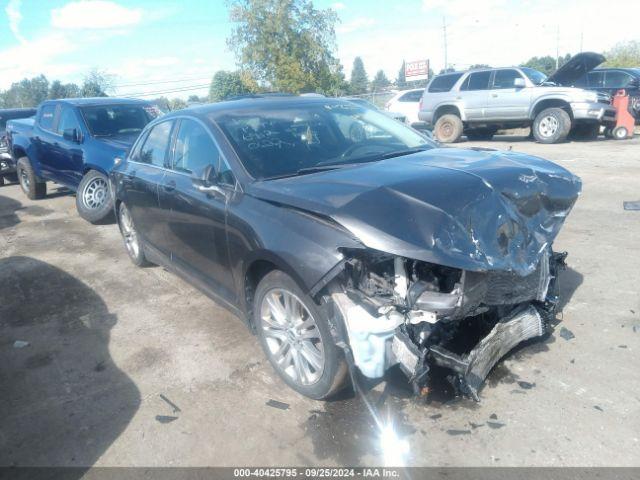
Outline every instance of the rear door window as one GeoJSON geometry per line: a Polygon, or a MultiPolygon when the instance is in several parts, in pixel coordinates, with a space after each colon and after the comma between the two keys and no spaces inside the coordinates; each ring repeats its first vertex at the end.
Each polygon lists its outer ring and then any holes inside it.
{"type": "Polygon", "coordinates": [[[56,105],[50,104],[51,105],[46,105],[42,107],[39,120],[39,124],[41,128],[46,130],[53,131],[54,121],[55,117],[56,105]]]}
{"type": "Polygon", "coordinates": [[[521,74],[517,71],[512,69],[508,69],[504,70],[496,70],[493,83],[493,89],[508,89],[515,88],[515,80],[519,78],[523,78],[521,74]]]}
{"type": "Polygon", "coordinates": [[[492,71],[485,71],[479,72],[471,73],[464,82],[460,89],[465,91],[480,90],[487,90],[489,87],[489,83],[491,76],[492,71]]]}
{"type": "Polygon", "coordinates": [[[447,74],[438,76],[433,79],[429,86],[428,90],[430,93],[449,92],[455,84],[461,77],[463,73],[457,73],[453,74],[447,74]]]}
{"type": "Polygon", "coordinates": [[[172,130],[173,122],[169,121],[165,121],[154,126],[150,131],[141,147],[139,152],[132,160],[161,167],[166,167],[167,153],[172,130]]]}

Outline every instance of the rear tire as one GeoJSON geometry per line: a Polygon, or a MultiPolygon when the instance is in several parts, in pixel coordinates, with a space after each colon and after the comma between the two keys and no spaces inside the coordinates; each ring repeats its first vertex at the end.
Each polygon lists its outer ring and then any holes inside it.
{"type": "Polygon", "coordinates": [[[85,174],[80,183],[76,193],[76,206],[80,216],[91,223],[98,223],[102,222],[113,214],[113,200],[110,193],[108,178],[99,171],[91,170],[85,174]]]}
{"type": "Polygon", "coordinates": [[[17,174],[19,181],[22,190],[29,199],[35,200],[44,198],[46,195],[46,183],[39,180],[35,174],[28,158],[26,157],[21,157],[17,163],[17,174]]]}
{"type": "Polygon", "coordinates": [[[463,132],[463,123],[459,116],[455,114],[446,114],[440,117],[439,117],[434,126],[434,134],[437,140],[443,143],[454,143],[460,140],[463,132]]]}
{"type": "Polygon", "coordinates": [[[261,346],[275,371],[289,387],[301,394],[313,399],[324,399],[334,394],[345,386],[348,371],[342,351],[336,345],[330,332],[329,322],[324,313],[309,296],[302,291],[291,277],[280,271],[272,270],[259,283],[254,297],[253,312],[253,320],[261,346]]]}
{"type": "Polygon", "coordinates": [[[535,119],[532,128],[534,137],[539,143],[548,144],[560,143],[565,141],[571,129],[572,123],[569,114],[561,108],[554,107],[545,109],[538,114],[535,119]]]}
{"type": "Polygon", "coordinates": [[[135,265],[139,267],[145,267],[151,265],[146,258],[144,251],[144,244],[136,229],[129,211],[125,203],[119,204],[117,219],[119,228],[122,235],[126,250],[130,258],[135,265]]]}
{"type": "Polygon", "coordinates": [[[5,184],[5,180],[4,176],[0,175],[0,186],[3,186],[5,184]]]}

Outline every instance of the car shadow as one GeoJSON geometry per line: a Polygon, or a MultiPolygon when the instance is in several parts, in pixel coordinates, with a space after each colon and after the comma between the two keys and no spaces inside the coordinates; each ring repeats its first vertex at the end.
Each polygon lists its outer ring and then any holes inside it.
{"type": "Polygon", "coordinates": [[[20,219],[16,213],[16,211],[22,209],[22,204],[18,201],[11,198],[0,195],[0,230],[7,228],[10,228],[20,223],[20,219]]]}
{"type": "Polygon", "coordinates": [[[141,400],[139,391],[134,383],[113,361],[109,352],[110,331],[118,322],[97,293],[72,275],[52,265],[33,258],[16,256],[0,259],[0,384],[2,405],[0,412],[0,466],[81,467],[68,472],[65,478],[80,478],[104,453],[125,429],[139,408],[141,400]]]}

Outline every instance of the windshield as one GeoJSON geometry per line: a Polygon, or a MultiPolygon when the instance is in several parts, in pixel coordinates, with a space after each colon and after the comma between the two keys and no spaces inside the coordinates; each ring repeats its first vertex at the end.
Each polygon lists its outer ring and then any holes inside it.
{"type": "Polygon", "coordinates": [[[543,73],[534,69],[526,67],[521,67],[521,69],[525,74],[535,85],[539,85],[543,83],[548,77],[543,73]]]}
{"type": "Polygon", "coordinates": [[[435,144],[422,135],[381,113],[346,101],[336,101],[277,106],[268,106],[211,114],[211,119],[217,123],[232,144],[246,169],[254,178],[264,179],[310,173],[316,169],[339,168],[344,165],[378,160],[405,153],[409,150],[434,148],[435,144]]]}
{"type": "Polygon", "coordinates": [[[97,137],[139,133],[146,125],[158,115],[154,107],[143,105],[103,105],[99,106],[82,107],[81,110],[89,130],[92,135],[97,137]]]}

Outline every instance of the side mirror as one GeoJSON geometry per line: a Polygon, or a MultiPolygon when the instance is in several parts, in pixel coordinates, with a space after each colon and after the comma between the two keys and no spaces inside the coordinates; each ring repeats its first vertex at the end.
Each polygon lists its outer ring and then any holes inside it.
{"type": "Polygon", "coordinates": [[[514,81],[514,87],[517,88],[523,88],[526,86],[525,81],[523,78],[515,78],[514,81]]]}
{"type": "Polygon", "coordinates": [[[194,174],[192,181],[197,190],[206,193],[216,193],[223,196],[226,196],[223,189],[218,185],[217,173],[215,170],[213,165],[207,165],[200,176],[194,174]]]}
{"type": "Polygon", "coordinates": [[[78,130],[74,128],[68,128],[70,129],[65,129],[63,132],[63,138],[66,140],[71,141],[75,143],[80,143],[80,136],[78,130]]]}

